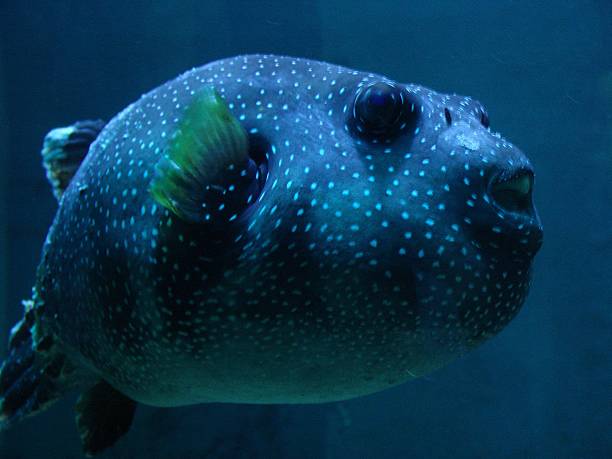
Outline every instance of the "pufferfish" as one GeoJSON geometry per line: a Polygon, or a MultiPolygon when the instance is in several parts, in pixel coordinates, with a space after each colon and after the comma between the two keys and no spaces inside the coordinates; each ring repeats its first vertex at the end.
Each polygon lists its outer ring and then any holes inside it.
{"type": "Polygon", "coordinates": [[[8,356],[0,372],[2,428],[36,413],[71,390],[81,390],[76,417],[85,452],[92,455],[108,447],[129,429],[137,403],[167,407],[210,402],[259,403],[317,403],[348,399],[383,390],[439,368],[501,331],[516,316],[528,293],[532,261],[542,242],[542,227],[532,200],[534,170],[523,152],[490,128],[488,114],[480,103],[468,97],[442,94],[418,85],[401,83],[384,76],[306,59],[268,55],[249,55],[220,60],[191,70],[142,96],[107,123],[88,120],[50,131],[44,142],[41,156],[60,206],[43,247],[32,298],[24,302],[25,316],[11,331],[8,356]]]}

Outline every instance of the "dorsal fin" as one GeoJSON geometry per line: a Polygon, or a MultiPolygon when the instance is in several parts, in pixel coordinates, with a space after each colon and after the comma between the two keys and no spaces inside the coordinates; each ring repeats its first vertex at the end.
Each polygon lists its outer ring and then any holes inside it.
{"type": "Polygon", "coordinates": [[[59,200],[88,152],[90,146],[107,123],[101,120],[77,121],[74,125],[52,129],[45,137],[41,153],[47,177],[52,187],[55,197],[59,200]]]}

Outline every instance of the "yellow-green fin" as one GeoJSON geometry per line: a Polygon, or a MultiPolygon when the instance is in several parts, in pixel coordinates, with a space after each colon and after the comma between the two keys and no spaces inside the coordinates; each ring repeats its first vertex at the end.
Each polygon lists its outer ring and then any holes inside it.
{"type": "Polygon", "coordinates": [[[231,209],[235,206],[226,205],[224,201],[234,199],[227,191],[237,188],[230,183],[241,170],[243,178],[250,162],[248,151],[248,136],[245,130],[233,116],[220,95],[211,87],[206,87],[198,94],[186,109],[176,132],[170,142],[166,153],[156,166],[156,174],[151,184],[150,191],[156,201],[184,220],[196,222],[209,220],[214,212],[220,209],[231,209]]]}

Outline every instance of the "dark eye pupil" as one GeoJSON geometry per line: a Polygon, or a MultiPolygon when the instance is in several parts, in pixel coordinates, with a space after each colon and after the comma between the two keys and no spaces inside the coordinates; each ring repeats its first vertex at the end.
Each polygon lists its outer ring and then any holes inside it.
{"type": "Polygon", "coordinates": [[[379,107],[383,107],[394,103],[394,94],[389,92],[385,90],[378,90],[370,87],[367,97],[368,97],[368,101],[371,105],[379,107]]]}
{"type": "Polygon", "coordinates": [[[363,88],[355,100],[354,113],[358,126],[358,130],[373,135],[391,134],[398,128],[405,109],[405,103],[404,96],[401,89],[389,83],[383,82],[379,82],[363,88]]]}

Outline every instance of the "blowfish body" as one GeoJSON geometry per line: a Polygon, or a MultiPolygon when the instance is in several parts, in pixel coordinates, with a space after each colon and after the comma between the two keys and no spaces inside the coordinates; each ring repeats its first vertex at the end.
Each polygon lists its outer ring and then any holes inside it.
{"type": "Polygon", "coordinates": [[[121,415],[128,429],[135,401],[163,407],[203,402],[304,403],[339,400],[374,392],[426,373],[449,362],[499,332],[516,315],[527,295],[532,259],[542,243],[542,228],[532,202],[533,169],[523,152],[491,130],[483,105],[467,97],[440,94],[418,85],[399,83],[383,76],[304,59],[254,55],[221,60],[190,71],[143,96],[107,124],[83,123],[50,132],[42,153],[61,204],[44,247],[33,299],[26,303],[26,317],[13,329],[11,352],[0,377],[5,422],[35,412],[73,386],[93,387],[80,398],[78,423],[87,452],[96,452],[116,440],[96,438],[95,393],[112,394],[126,406],[121,415]],[[43,380],[50,389],[41,394],[39,382],[12,396],[32,368],[50,368],[43,380]],[[28,366],[10,363],[29,352],[33,356],[28,366]]]}

